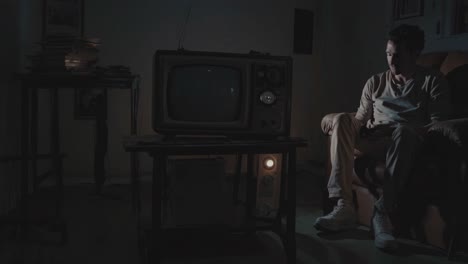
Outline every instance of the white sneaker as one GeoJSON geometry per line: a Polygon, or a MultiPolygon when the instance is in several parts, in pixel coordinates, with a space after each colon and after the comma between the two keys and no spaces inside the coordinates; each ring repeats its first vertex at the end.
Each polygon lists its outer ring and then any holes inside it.
{"type": "Polygon", "coordinates": [[[374,234],[374,243],[376,247],[382,250],[389,251],[394,251],[398,248],[398,244],[395,238],[392,233],[393,233],[393,227],[389,218],[388,214],[381,212],[376,208],[374,208],[374,215],[371,222],[371,229],[374,234]]]}
{"type": "Polygon", "coordinates": [[[315,222],[314,226],[317,230],[326,231],[331,231],[335,232],[337,231],[341,231],[354,228],[357,226],[357,218],[355,210],[352,203],[343,199],[339,199],[337,203],[332,212],[327,215],[317,218],[315,222]]]}

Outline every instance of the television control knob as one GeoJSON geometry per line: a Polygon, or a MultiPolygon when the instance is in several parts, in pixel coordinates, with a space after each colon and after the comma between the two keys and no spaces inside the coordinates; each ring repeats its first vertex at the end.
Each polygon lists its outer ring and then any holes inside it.
{"type": "Polygon", "coordinates": [[[273,104],[276,100],[276,97],[274,93],[270,91],[264,91],[264,92],[260,94],[260,101],[265,104],[269,105],[273,104]]]}
{"type": "Polygon", "coordinates": [[[282,78],[282,74],[279,68],[273,67],[275,68],[271,68],[266,72],[266,76],[269,82],[273,84],[278,84],[281,82],[282,78]]]}

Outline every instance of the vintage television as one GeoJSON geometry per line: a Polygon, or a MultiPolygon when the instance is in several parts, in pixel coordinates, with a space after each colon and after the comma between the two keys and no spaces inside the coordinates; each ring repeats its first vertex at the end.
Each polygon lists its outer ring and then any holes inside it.
{"type": "Polygon", "coordinates": [[[157,133],[165,135],[215,135],[233,137],[273,137],[289,135],[290,125],[291,93],[291,75],[292,61],[290,57],[255,54],[240,54],[209,52],[157,50],[154,56],[153,97],[153,128],[157,133]]]}

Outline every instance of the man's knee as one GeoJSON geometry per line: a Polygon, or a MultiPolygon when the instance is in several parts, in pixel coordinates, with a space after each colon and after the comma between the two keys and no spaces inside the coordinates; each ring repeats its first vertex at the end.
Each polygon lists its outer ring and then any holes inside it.
{"type": "Polygon", "coordinates": [[[333,119],[333,128],[335,129],[341,127],[347,127],[347,128],[351,126],[353,121],[353,117],[348,113],[340,113],[336,115],[335,115],[333,119]]]}
{"type": "Polygon", "coordinates": [[[322,130],[324,134],[331,135],[332,131],[337,127],[344,124],[347,125],[351,124],[352,120],[352,114],[350,113],[330,113],[332,114],[328,114],[322,118],[321,125],[322,130]]]}

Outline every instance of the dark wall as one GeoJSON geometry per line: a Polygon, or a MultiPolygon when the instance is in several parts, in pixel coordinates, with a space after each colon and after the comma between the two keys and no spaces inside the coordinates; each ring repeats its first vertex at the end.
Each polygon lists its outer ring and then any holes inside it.
{"type": "MultiPolygon", "coordinates": [[[[18,15],[19,5],[17,1],[13,0],[4,0],[0,2],[0,30],[2,37],[0,44],[0,141],[0,156],[18,154],[19,140],[18,134],[19,130],[19,115],[20,111],[19,104],[19,88],[13,78],[13,73],[18,70],[19,48],[19,22],[18,15]]],[[[15,186],[15,179],[14,175],[19,171],[19,164],[12,164],[0,163],[0,214],[11,208],[14,204],[14,200],[10,200],[11,196],[12,186],[15,186]]]]}

